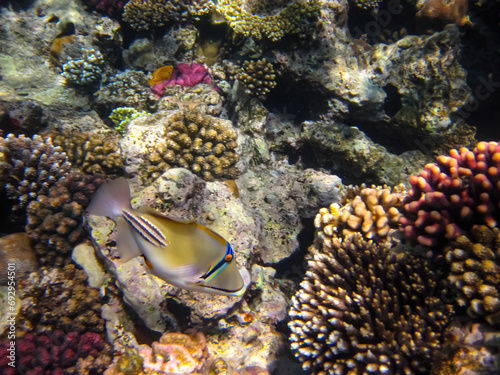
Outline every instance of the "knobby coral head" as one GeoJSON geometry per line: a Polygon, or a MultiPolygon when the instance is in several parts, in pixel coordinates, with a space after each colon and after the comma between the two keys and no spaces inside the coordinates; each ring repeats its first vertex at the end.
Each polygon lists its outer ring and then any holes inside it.
{"type": "Polygon", "coordinates": [[[403,230],[410,241],[432,247],[437,246],[448,240],[453,240],[476,224],[484,224],[491,228],[495,227],[500,217],[500,145],[496,142],[480,142],[472,151],[466,148],[454,149],[450,151],[449,156],[442,155],[437,158],[436,163],[428,163],[418,176],[410,176],[410,183],[412,187],[409,191],[408,196],[404,201],[405,214],[400,221],[403,230]]]}

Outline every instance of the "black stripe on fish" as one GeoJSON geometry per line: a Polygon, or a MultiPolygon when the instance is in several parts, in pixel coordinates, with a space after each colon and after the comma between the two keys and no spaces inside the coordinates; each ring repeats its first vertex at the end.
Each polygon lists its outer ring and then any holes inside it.
{"type": "Polygon", "coordinates": [[[136,215],[127,210],[123,210],[122,213],[124,218],[143,238],[154,246],[159,247],[166,247],[167,245],[166,238],[162,232],[152,223],[148,220],[141,216],[136,215]]]}

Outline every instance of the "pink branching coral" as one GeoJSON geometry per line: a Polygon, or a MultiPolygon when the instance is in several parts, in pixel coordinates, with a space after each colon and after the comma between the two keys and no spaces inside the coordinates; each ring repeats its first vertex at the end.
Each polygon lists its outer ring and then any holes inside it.
{"type": "Polygon", "coordinates": [[[210,85],[212,80],[207,69],[202,64],[193,64],[191,65],[183,63],[179,63],[173,70],[169,78],[159,83],[153,85],[151,89],[158,97],[163,97],[163,92],[166,86],[172,86],[179,85],[185,87],[191,87],[197,84],[202,83],[210,85]]]}
{"type": "Polygon", "coordinates": [[[500,145],[496,142],[480,142],[473,151],[465,148],[451,150],[448,156],[441,155],[437,158],[436,163],[427,164],[418,176],[410,176],[410,182],[412,186],[404,203],[405,212],[400,221],[403,230],[410,241],[432,247],[436,246],[447,240],[453,240],[476,224],[484,224],[491,228],[496,226],[500,215],[500,145]]]}

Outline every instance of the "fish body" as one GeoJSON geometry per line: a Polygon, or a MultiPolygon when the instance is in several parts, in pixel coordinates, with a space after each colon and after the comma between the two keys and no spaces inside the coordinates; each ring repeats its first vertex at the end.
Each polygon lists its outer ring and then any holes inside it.
{"type": "Polygon", "coordinates": [[[234,259],[234,254],[230,244],[221,236],[206,227],[194,222],[174,220],[149,207],[143,207],[138,210],[132,209],[130,202],[130,193],[128,182],[123,178],[119,178],[101,186],[95,194],[87,210],[88,213],[101,216],[119,216],[117,223],[117,247],[121,258],[125,262],[137,256],[143,255],[152,273],[167,282],[178,287],[202,292],[232,296],[237,296],[243,294],[247,286],[241,276],[234,259]]]}

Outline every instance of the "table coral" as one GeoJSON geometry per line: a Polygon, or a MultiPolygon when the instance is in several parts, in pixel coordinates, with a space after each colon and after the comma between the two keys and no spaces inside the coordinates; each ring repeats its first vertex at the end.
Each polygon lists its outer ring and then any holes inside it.
{"type": "Polygon", "coordinates": [[[58,180],[56,184],[49,188],[47,194],[39,194],[35,200],[31,201],[27,208],[27,219],[26,230],[34,242],[34,248],[42,265],[62,265],[71,261],[70,254],[72,249],[86,238],[86,232],[83,226],[83,217],[84,211],[96,189],[104,181],[100,175],[85,175],[78,172],[73,172],[58,180]]]}
{"type": "Polygon", "coordinates": [[[397,231],[402,208],[402,201],[405,195],[401,187],[392,188],[388,187],[373,187],[371,188],[364,188],[351,200],[346,205],[341,207],[337,204],[333,204],[328,208],[321,208],[316,216],[314,223],[320,236],[339,237],[344,237],[350,234],[357,232],[361,233],[365,239],[372,239],[377,242],[388,240],[393,233],[397,231]]]}
{"type": "Polygon", "coordinates": [[[337,374],[351,374],[354,367],[360,373],[418,373],[429,371],[432,355],[440,348],[442,332],[453,310],[440,299],[439,275],[429,261],[408,254],[400,258],[392,254],[389,245],[379,245],[363,240],[359,233],[343,239],[329,237],[319,238],[312,249],[312,258],[308,263],[308,270],[299,290],[292,300],[289,326],[292,333],[290,337],[292,350],[302,363],[305,370],[311,370],[312,374],[324,374],[329,372],[337,374]]]}
{"type": "Polygon", "coordinates": [[[455,241],[451,241],[444,249],[445,258],[450,267],[450,272],[447,278],[458,292],[457,301],[460,306],[467,307],[467,313],[473,317],[484,317],[489,324],[500,325],[500,233],[497,228],[490,228],[483,226],[475,226],[471,229],[470,234],[459,236],[455,241]]]}
{"type": "Polygon", "coordinates": [[[102,67],[104,63],[104,59],[102,55],[98,50],[90,49],[84,49],[82,58],[76,59],[71,59],[62,66],[63,70],[62,74],[65,79],[67,84],[77,86],[90,86],[99,83],[102,75],[102,67]]]}
{"type": "Polygon", "coordinates": [[[112,133],[105,134],[101,133],[82,132],[75,130],[70,131],[65,130],[61,131],[55,131],[45,132],[41,134],[44,138],[50,138],[54,145],[58,146],[66,153],[68,160],[73,167],[79,168],[84,172],[88,174],[101,174],[111,176],[111,177],[123,174],[124,163],[116,136],[112,133]]]}
{"type": "Polygon", "coordinates": [[[300,0],[295,2],[291,2],[282,9],[271,15],[265,15],[253,14],[246,10],[242,0],[222,0],[217,2],[216,9],[224,18],[235,33],[247,37],[251,37],[259,40],[264,38],[273,41],[277,41],[287,34],[299,33],[304,24],[304,21],[316,18],[319,13],[320,7],[319,3],[315,0],[300,0]]]}
{"type": "Polygon", "coordinates": [[[99,289],[91,288],[87,285],[87,276],[83,270],[77,269],[75,265],[71,264],[61,268],[54,267],[49,270],[44,267],[19,284],[18,292],[22,300],[21,310],[19,314],[23,321],[23,326],[19,327],[20,331],[32,332],[40,335],[44,334],[49,335],[58,329],[67,332],[74,331],[80,333],[91,332],[102,334],[105,329],[105,322],[100,316],[101,306],[99,289]]]}
{"type": "Polygon", "coordinates": [[[149,159],[151,166],[148,173],[153,178],[172,166],[177,166],[188,169],[208,181],[222,178],[231,179],[237,176],[235,165],[239,158],[235,150],[237,146],[237,136],[233,129],[227,128],[220,119],[202,113],[195,109],[176,111],[170,115],[166,124],[165,133],[166,141],[164,145],[158,144],[150,150],[149,159]]]}
{"type": "Polygon", "coordinates": [[[203,16],[208,15],[214,7],[213,0],[196,0],[190,1],[176,0],[172,1],[166,0],[155,1],[149,0],[131,0],[124,6],[123,20],[127,23],[134,29],[138,31],[143,31],[151,29],[164,27],[168,23],[173,21],[184,22],[188,20],[198,20],[203,16]]]}
{"type": "Polygon", "coordinates": [[[490,227],[495,227],[500,216],[499,204],[500,200],[500,144],[493,142],[480,142],[471,152],[468,148],[454,149],[450,151],[449,156],[442,155],[437,158],[435,163],[428,164],[417,176],[410,176],[410,183],[412,187],[404,201],[405,212],[401,220],[402,227],[406,235],[412,242],[434,247],[448,240],[453,240],[476,224],[484,224],[490,227]]]}

